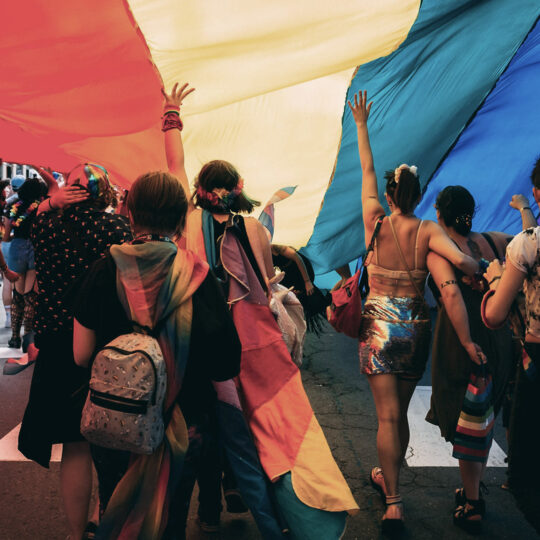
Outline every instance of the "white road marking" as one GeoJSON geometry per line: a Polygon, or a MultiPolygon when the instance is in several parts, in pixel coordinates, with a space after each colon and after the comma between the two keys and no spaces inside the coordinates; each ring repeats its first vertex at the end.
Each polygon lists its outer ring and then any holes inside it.
{"type": "Polygon", "coordinates": [[[7,347],[1,346],[0,347],[0,359],[16,358],[20,358],[23,354],[21,349],[15,349],[7,347]]]}
{"type": "MultiPolygon", "coordinates": [[[[410,441],[406,456],[407,464],[411,467],[458,467],[458,461],[452,457],[452,445],[441,437],[439,428],[427,422],[425,417],[430,407],[431,386],[418,386],[415,390],[409,408],[408,415],[410,430],[410,441]]],[[[506,455],[497,443],[493,440],[487,466],[492,467],[506,467],[504,460],[506,455]]]]}
{"type": "MultiPolygon", "coordinates": [[[[21,423],[14,428],[0,440],[0,461],[9,462],[13,462],[30,461],[23,456],[18,450],[18,439],[21,423]]],[[[61,445],[54,445],[52,449],[51,462],[60,462],[61,458],[61,445]]]]}

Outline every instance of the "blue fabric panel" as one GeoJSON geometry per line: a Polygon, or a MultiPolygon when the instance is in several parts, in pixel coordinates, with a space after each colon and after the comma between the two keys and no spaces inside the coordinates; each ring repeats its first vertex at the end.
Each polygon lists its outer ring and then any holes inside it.
{"type": "Polygon", "coordinates": [[[520,213],[509,208],[508,204],[513,194],[522,193],[528,196],[536,215],[538,209],[532,196],[530,176],[534,163],[540,156],[540,22],[537,22],[488,97],[432,179],[417,213],[429,219],[437,218],[433,207],[437,194],[447,185],[463,185],[471,192],[477,203],[477,212],[473,222],[474,230],[481,231],[497,230],[514,234],[521,230],[521,220],[520,213]]]}
{"type": "MultiPolygon", "coordinates": [[[[540,2],[536,0],[491,0],[487,1],[443,0],[424,0],[418,18],[405,42],[391,55],[361,66],[354,77],[347,95],[348,100],[360,89],[366,89],[374,102],[369,125],[380,194],[384,192],[384,171],[405,163],[418,165],[421,180],[425,184],[505,69],[540,14],[540,2]]],[[[364,250],[361,198],[361,172],[357,150],[356,128],[350,112],[345,106],[342,137],[333,181],[327,192],[311,238],[303,252],[312,262],[317,273],[323,273],[357,258],[364,250]]]]}
{"type": "Polygon", "coordinates": [[[217,406],[217,414],[221,441],[224,446],[230,465],[234,473],[238,488],[244,500],[249,507],[264,540],[279,540],[284,538],[278,519],[274,511],[271,493],[272,486],[268,480],[260,464],[256,448],[251,437],[251,433],[242,412],[229,404],[218,401],[217,406]]]}

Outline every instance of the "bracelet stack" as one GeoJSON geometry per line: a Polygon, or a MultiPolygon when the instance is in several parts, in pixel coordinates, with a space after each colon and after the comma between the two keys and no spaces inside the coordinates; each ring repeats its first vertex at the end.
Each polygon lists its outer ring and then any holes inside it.
{"type": "Polygon", "coordinates": [[[162,127],[163,132],[173,129],[177,129],[182,132],[183,127],[183,123],[180,118],[180,108],[175,106],[167,105],[165,109],[162,119],[163,120],[162,127]]]}

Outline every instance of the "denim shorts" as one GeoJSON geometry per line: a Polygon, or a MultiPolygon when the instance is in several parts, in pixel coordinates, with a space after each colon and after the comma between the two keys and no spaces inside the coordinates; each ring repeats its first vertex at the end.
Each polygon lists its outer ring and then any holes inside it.
{"type": "Polygon", "coordinates": [[[7,262],[9,269],[17,273],[26,273],[27,271],[35,269],[34,254],[34,250],[32,244],[29,239],[18,238],[14,238],[10,243],[8,258],[7,262]]]}

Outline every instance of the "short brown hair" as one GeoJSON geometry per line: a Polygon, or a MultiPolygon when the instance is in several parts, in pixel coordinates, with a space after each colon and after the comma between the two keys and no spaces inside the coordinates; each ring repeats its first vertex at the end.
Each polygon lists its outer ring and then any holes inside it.
{"type": "Polygon", "coordinates": [[[132,185],[127,198],[127,206],[135,226],[142,227],[153,233],[169,233],[173,231],[178,235],[182,232],[185,222],[188,205],[186,194],[179,180],[169,172],[155,171],[141,175],[132,185]]]}

